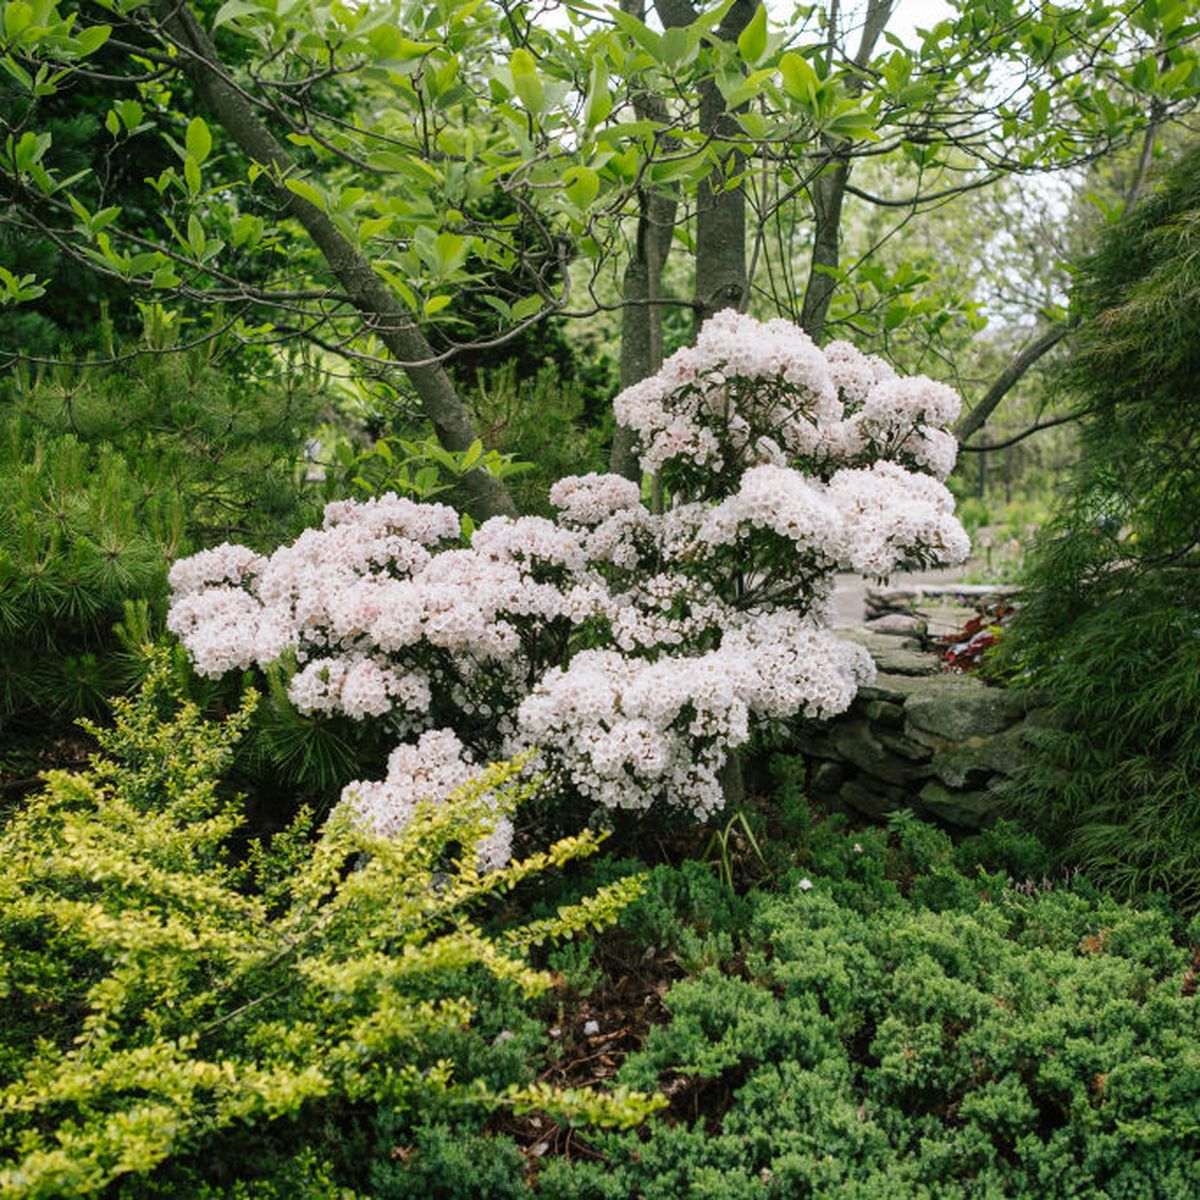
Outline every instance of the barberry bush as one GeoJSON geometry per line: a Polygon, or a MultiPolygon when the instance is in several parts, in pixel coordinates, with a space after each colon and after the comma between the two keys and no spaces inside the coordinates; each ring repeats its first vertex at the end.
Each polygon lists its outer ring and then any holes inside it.
{"type": "Polygon", "coordinates": [[[252,714],[253,694],[226,722],[213,722],[181,698],[170,661],[161,654],[137,697],[117,702],[115,727],[92,729],[102,749],[84,774],[55,773],[0,834],[0,999],[0,1196],[54,1199],[128,1188],[188,1159],[203,1162],[225,1138],[267,1142],[275,1124],[348,1112],[353,1105],[387,1109],[398,1121],[452,1101],[542,1109],[585,1122],[636,1124],[658,1103],[638,1093],[554,1092],[515,1070],[504,1087],[471,1077],[480,1052],[461,1045],[475,1018],[468,980],[481,974],[515,996],[532,997],[551,986],[551,975],[531,964],[532,947],[607,924],[642,888],[636,875],[617,880],[546,916],[489,933],[482,921],[493,898],[550,869],[594,852],[601,837],[585,832],[495,870],[483,869],[496,824],[531,792],[515,764],[494,765],[437,806],[418,806],[398,836],[381,837],[343,816],[315,831],[307,814],[268,844],[245,842],[243,801],[226,794],[219,779],[252,714]]]}
{"type": "Polygon", "coordinates": [[[616,397],[616,418],[635,432],[643,468],[655,476],[667,503],[657,512],[643,505],[639,485],[610,474],[563,478],[550,491],[557,518],[494,518],[467,533],[455,510],[392,496],[327,505],[323,524],[267,557],[229,543],[175,564],[170,624],[203,675],[290,663],[289,697],[299,710],[384,720],[401,740],[384,780],[349,785],[345,798],[376,831],[396,831],[416,800],[446,794],[472,764],[541,748],[546,768],[579,796],[610,807],[642,809],[661,799],[703,818],[723,805],[722,769],[758,723],[842,712],[874,670],[864,650],[835,638],[826,627],[834,571],[849,569],[880,577],[900,567],[961,561],[969,547],[942,480],[953,465],[955,442],[945,429],[960,409],[954,391],[925,377],[898,378],[886,364],[839,342],[822,351],[798,328],[780,319],[763,324],[728,310],[706,324],[696,344],[673,355],[658,374],[616,397]]]}

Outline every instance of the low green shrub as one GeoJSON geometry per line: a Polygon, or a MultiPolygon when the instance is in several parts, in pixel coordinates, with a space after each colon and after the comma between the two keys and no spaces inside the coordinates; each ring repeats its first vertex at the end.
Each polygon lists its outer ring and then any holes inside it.
{"type": "Polygon", "coordinates": [[[671,1108],[638,1132],[588,1138],[587,1153],[538,1162],[535,1185],[525,1182],[530,1166],[499,1147],[474,1174],[461,1152],[477,1144],[471,1130],[429,1132],[388,1163],[389,1196],[504,1197],[535,1193],[543,1200],[661,1200],[847,1196],[870,1200],[978,1197],[1181,1199],[1200,1194],[1200,1016],[1195,995],[1195,949],[1200,923],[1188,927],[1172,910],[1134,907],[1098,893],[1079,877],[1051,884],[1047,852],[1030,835],[1007,823],[956,846],[943,832],[902,813],[888,830],[847,830],[838,819],[811,821],[800,861],[774,890],[737,898],[720,884],[712,863],[654,868],[645,893],[599,941],[621,940],[627,970],[652,946],[659,963],[673,958],[677,980],[663,998],[670,1020],[656,1025],[616,1076],[625,1087],[662,1090],[671,1108]],[[686,964],[678,951],[684,930],[710,943],[731,938],[734,953],[686,964]]]}
{"type": "Polygon", "coordinates": [[[1190,956],[1171,917],[1077,890],[1014,882],[999,871],[963,873],[954,860],[987,858],[987,845],[956,853],[946,836],[910,820],[887,840],[840,833],[776,894],[758,894],[743,947],[745,974],[734,978],[711,969],[675,985],[664,1001],[673,1018],[628,1059],[618,1077],[629,1086],[660,1087],[673,1098],[672,1117],[641,1137],[604,1137],[605,1165],[553,1163],[540,1177],[539,1196],[561,1198],[806,1196],[907,1197],[1191,1197],[1200,1190],[1200,1011],[1188,980],[1190,956]]]}
{"type": "MultiPolygon", "coordinates": [[[[0,1198],[93,1195],[121,1183],[125,1196],[204,1194],[206,1164],[226,1160],[248,1141],[253,1148],[233,1175],[242,1188],[275,1153],[285,1174],[324,1172],[319,1159],[297,1161],[306,1126],[367,1120],[381,1108],[408,1122],[454,1108],[532,1107],[591,1122],[636,1123],[656,1105],[638,1094],[561,1093],[530,1082],[529,1055],[537,1035],[516,1001],[550,987],[551,976],[529,964],[531,947],[609,923],[642,887],[638,878],[623,878],[539,920],[511,922],[491,935],[471,915],[519,883],[597,849],[601,837],[585,832],[488,874],[475,867],[480,841],[531,791],[513,764],[495,766],[445,804],[419,810],[399,836],[382,840],[336,815],[318,835],[307,812],[269,844],[244,842],[244,803],[221,788],[220,777],[252,715],[253,694],[222,724],[181,699],[170,662],[160,655],[136,698],[117,702],[114,729],[91,728],[102,749],[85,774],[49,773],[44,791],[13,818],[0,837],[0,991],[6,1015],[0,1031],[0,1198]],[[480,1017],[472,997],[506,996],[498,1011],[480,1017]],[[270,1138],[277,1128],[300,1139],[286,1152],[270,1138]]],[[[270,1178],[259,1192],[235,1189],[228,1195],[273,1195],[270,1178]]]]}

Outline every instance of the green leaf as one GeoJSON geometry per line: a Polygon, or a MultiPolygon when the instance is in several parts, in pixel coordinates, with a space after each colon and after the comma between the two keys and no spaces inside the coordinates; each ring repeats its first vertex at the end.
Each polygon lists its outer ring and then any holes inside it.
{"type": "Polygon", "coordinates": [[[598,194],[600,183],[599,175],[589,167],[576,165],[569,168],[564,172],[563,179],[564,189],[572,204],[579,209],[585,209],[598,194]]]}
{"type": "Polygon", "coordinates": [[[9,40],[14,41],[33,23],[34,15],[34,8],[23,0],[9,0],[4,9],[4,26],[6,35],[9,40]]]}
{"type": "Polygon", "coordinates": [[[526,319],[540,311],[543,306],[543,298],[539,295],[533,294],[518,301],[511,306],[511,315],[513,320],[518,322],[526,319]]]}
{"type": "Polygon", "coordinates": [[[285,188],[322,211],[326,209],[324,197],[314,186],[301,179],[288,178],[285,182],[285,188]]]}
{"type": "Polygon", "coordinates": [[[193,155],[189,153],[186,158],[184,168],[184,176],[189,194],[194,197],[198,195],[201,189],[201,174],[197,161],[193,155]]]}
{"type": "Polygon", "coordinates": [[[765,5],[760,4],[752,19],[738,37],[737,42],[740,55],[746,63],[755,64],[761,59],[767,48],[767,14],[765,5]]]}
{"type": "Polygon", "coordinates": [[[607,65],[604,59],[597,57],[593,64],[584,112],[585,125],[590,130],[601,124],[607,118],[613,107],[613,100],[608,87],[609,75],[607,65]]]}
{"type": "Polygon", "coordinates": [[[535,118],[541,115],[545,106],[545,90],[537,69],[536,62],[532,54],[524,48],[517,48],[511,57],[510,66],[514,88],[528,113],[535,118]]]}
{"type": "Polygon", "coordinates": [[[443,276],[451,274],[463,266],[471,250],[471,239],[451,232],[443,232],[435,238],[434,246],[439,270],[443,276]]]}
{"type": "Polygon", "coordinates": [[[212,148],[212,137],[205,121],[200,117],[195,117],[189,123],[186,135],[186,147],[187,153],[195,158],[197,164],[202,164],[208,156],[212,148]]]}
{"type": "Polygon", "coordinates": [[[408,61],[419,58],[438,47],[436,43],[415,41],[409,38],[395,25],[386,24],[378,26],[371,30],[367,37],[368,42],[378,58],[399,61],[408,61]]]}
{"type": "Polygon", "coordinates": [[[423,311],[425,316],[430,317],[443,310],[451,303],[452,297],[446,294],[438,294],[427,300],[423,306],[423,311]]]}
{"type": "Polygon", "coordinates": [[[687,28],[675,26],[665,30],[661,39],[661,47],[662,61],[671,66],[676,66],[690,53],[693,43],[687,28]]]}
{"type": "Polygon", "coordinates": [[[98,232],[114,221],[120,214],[122,210],[120,206],[110,206],[98,212],[92,219],[90,223],[91,232],[95,233],[98,232]]]}
{"type": "Polygon", "coordinates": [[[389,215],[364,219],[359,225],[358,234],[360,240],[365,242],[389,230],[393,221],[393,217],[389,215]]]}
{"type": "Polygon", "coordinates": [[[195,214],[191,214],[188,219],[187,234],[187,241],[194,255],[199,259],[203,254],[206,243],[206,237],[200,222],[195,214]]]}
{"type": "Polygon", "coordinates": [[[106,43],[111,34],[112,30],[111,26],[97,25],[88,27],[80,31],[75,40],[81,55],[86,56],[93,53],[106,43]]]}
{"type": "Polygon", "coordinates": [[[122,129],[122,124],[115,111],[110,109],[107,113],[105,119],[105,125],[107,130],[115,137],[119,135],[122,129]]]}
{"type": "Polygon", "coordinates": [[[789,95],[810,107],[815,107],[817,94],[821,87],[821,82],[814,69],[802,55],[792,52],[787,52],[780,58],[779,69],[785,90],[789,95]]]}
{"type": "Polygon", "coordinates": [[[481,440],[477,438],[464,454],[459,468],[464,472],[471,469],[481,456],[483,452],[483,444],[481,440]]]}
{"type": "Polygon", "coordinates": [[[1032,117],[1035,127],[1042,128],[1048,120],[1050,109],[1050,94],[1043,89],[1034,93],[1032,104],[1032,117]]]}
{"type": "Polygon", "coordinates": [[[617,25],[657,62],[663,62],[661,37],[639,20],[617,8],[612,8],[610,14],[617,25]]]}
{"type": "Polygon", "coordinates": [[[773,71],[767,68],[759,68],[744,78],[724,76],[718,78],[718,86],[724,97],[728,110],[733,111],[761,94],[764,83],[772,76],[773,71]]]}
{"type": "Polygon", "coordinates": [[[229,22],[251,14],[264,12],[263,6],[253,0],[227,0],[218,10],[213,22],[214,30],[229,22]]]}

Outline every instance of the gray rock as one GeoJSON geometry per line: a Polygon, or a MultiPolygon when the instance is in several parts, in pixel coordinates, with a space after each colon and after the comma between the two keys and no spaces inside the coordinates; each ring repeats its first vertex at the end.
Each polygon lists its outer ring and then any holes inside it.
{"type": "Polygon", "coordinates": [[[845,780],[846,773],[844,768],[838,763],[831,761],[821,761],[814,766],[810,773],[808,783],[808,792],[814,796],[828,796],[835,795],[845,780]]]}
{"type": "Polygon", "coordinates": [[[895,636],[913,637],[919,641],[924,638],[927,632],[927,621],[916,615],[896,612],[892,612],[867,621],[865,627],[868,632],[895,636]]]}
{"type": "Polygon", "coordinates": [[[919,792],[920,803],[925,809],[944,820],[967,829],[978,829],[991,822],[995,815],[997,804],[991,793],[985,789],[963,790],[952,790],[935,781],[929,781],[919,792]]]}
{"type": "Polygon", "coordinates": [[[928,776],[930,770],[919,762],[892,754],[877,739],[867,721],[844,718],[833,723],[830,730],[830,739],[842,760],[866,772],[878,780],[901,786],[911,784],[928,776]]]}
{"type": "Polygon", "coordinates": [[[869,699],[858,702],[855,707],[869,720],[878,725],[896,728],[902,728],[904,723],[904,710],[902,704],[885,700],[869,699]]]}
{"type": "Polygon", "coordinates": [[[837,759],[839,754],[830,737],[830,725],[823,726],[807,726],[799,728],[793,740],[793,745],[801,754],[821,759],[837,759]]]}
{"type": "Polygon", "coordinates": [[[892,753],[919,763],[929,762],[934,757],[934,751],[926,745],[897,733],[886,731],[879,731],[877,735],[882,746],[892,753]]]}
{"type": "Polygon", "coordinates": [[[920,651],[900,648],[892,650],[884,650],[872,655],[879,670],[891,674],[907,676],[930,676],[938,674],[940,670],[939,660],[934,656],[920,651]]]}
{"type": "Polygon", "coordinates": [[[924,689],[921,694],[910,695],[905,709],[908,729],[923,731],[958,743],[970,738],[999,733],[1011,727],[1019,715],[1013,708],[1012,700],[1003,689],[985,687],[979,680],[969,676],[943,676],[941,688],[924,689]]]}
{"type": "Polygon", "coordinates": [[[859,777],[843,784],[838,793],[838,798],[842,803],[873,820],[880,820],[903,805],[904,793],[899,789],[886,789],[863,778],[859,777]]]}
{"type": "Polygon", "coordinates": [[[861,686],[858,691],[857,698],[862,701],[881,701],[903,705],[907,699],[912,681],[911,677],[893,676],[880,672],[872,684],[861,686]]]}

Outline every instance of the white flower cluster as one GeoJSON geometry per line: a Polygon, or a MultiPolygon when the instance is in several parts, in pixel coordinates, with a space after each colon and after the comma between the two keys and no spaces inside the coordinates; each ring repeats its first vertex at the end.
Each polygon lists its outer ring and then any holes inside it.
{"type": "Polygon", "coordinates": [[[266,558],[229,544],[177,563],[170,574],[174,593],[168,621],[204,675],[291,659],[290,698],[302,711],[383,717],[416,743],[397,748],[383,782],[351,784],[344,799],[382,833],[401,829],[418,799],[448,796],[485,759],[540,746],[547,766],[575,791],[612,807],[644,808],[660,798],[705,817],[723,804],[719,775],[730,751],[747,742],[753,722],[842,712],[872,670],[868,657],[822,629],[837,568],[884,576],[906,563],[956,562],[968,547],[941,477],[953,462],[954,442],[943,427],[957,416],[958,397],[930,379],[900,379],[883,363],[838,342],[823,353],[796,327],[725,312],[706,324],[695,347],[672,356],[659,374],[617,397],[618,418],[636,431],[645,468],[662,472],[673,503],[657,515],[642,505],[636,483],[596,474],[559,480],[550,493],[559,518],[492,518],[463,546],[458,515],[450,507],[387,496],[327,505],[324,523],[266,558]]]}
{"type": "MultiPolygon", "coordinates": [[[[469,753],[452,730],[439,729],[425,732],[416,743],[399,745],[389,757],[386,777],[381,781],[354,781],[343,789],[341,803],[373,833],[382,837],[395,836],[403,829],[419,803],[444,801],[471,780],[478,770],[469,753]]],[[[493,831],[479,846],[478,857],[480,870],[490,870],[505,866],[511,857],[512,825],[508,818],[499,818],[493,831]]]]}
{"type": "Polygon", "coordinates": [[[724,800],[718,775],[730,751],[748,741],[752,718],[777,719],[798,714],[819,718],[847,709],[860,684],[873,678],[874,667],[866,651],[813,626],[807,619],[785,609],[728,629],[720,649],[689,657],[665,657],[649,661],[610,650],[581,651],[565,668],[552,668],[519,709],[519,727],[553,759],[569,763],[572,783],[585,795],[609,807],[643,809],[660,797],[704,819],[722,807],[724,800]]]}
{"type": "Polygon", "coordinates": [[[957,418],[961,400],[951,388],[923,376],[900,378],[884,360],[863,354],[846,342],[834,342],[823,353],[800,328],[778,319],[764,324],[728,309],[710,319],[694,346],[676,352],[657,375],[625,390],[613,401],[617,420],[639,434],[643,470],[662,474],[669,486],[712,499],[704,480],[715,480],[722,491],[729,485],[721,472],[755,465],[797,463],[824,477],[843,466],[867,466],[880,459],[893,460],[944,479],[953,467],[957,445],[945,428],[957,418]]]}

